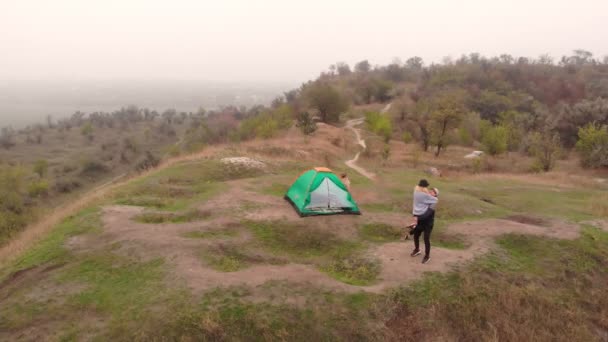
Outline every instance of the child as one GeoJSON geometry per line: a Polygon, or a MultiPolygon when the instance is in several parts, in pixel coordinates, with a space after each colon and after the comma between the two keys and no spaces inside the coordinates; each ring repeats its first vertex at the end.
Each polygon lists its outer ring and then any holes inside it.
{"type": "Polygon", "coordinates": [[[342,183],[346,186],[347,189],[350,193],[350,189],[351,183],[346,173],[342,173],[341,175],[341,179],[342,183]]]}

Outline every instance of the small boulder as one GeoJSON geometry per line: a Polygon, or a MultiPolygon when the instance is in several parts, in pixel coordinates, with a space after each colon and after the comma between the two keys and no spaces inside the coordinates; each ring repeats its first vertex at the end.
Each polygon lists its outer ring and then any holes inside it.
{"type": "Polygon", "coordinates": [[[481,151],[477,150],[478,151],[474,151],[464,156],[465,159],[473,159],[481,157],[484,153],[485,152],[481,151]]]}
{"type": "Polygon", "coordinates": [[[428,174],[436,177],[441,177],[441,173],[438,169],[434,167],[431,167],[426,170],[426,171],[428,174]]]}

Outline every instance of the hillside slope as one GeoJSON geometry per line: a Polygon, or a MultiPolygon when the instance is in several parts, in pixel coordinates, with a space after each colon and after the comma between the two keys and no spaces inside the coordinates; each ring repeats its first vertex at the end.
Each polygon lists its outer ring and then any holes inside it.
{"type": "Polygon", "coordinates": [[[430,177],[422,171],[428,165],[446,165],[464,150],[454,149],[449,157],[434,159],[424,153],[414,166],[411,156],[414,147],[397,142],[388,164],[362,153],[358,165],[376,174],[373,181],[349,169],[344,162],[360,151],[351,129],[320,125],[313,139],[292,131],[283,138],[215,147],[193,156],[171,161],[155,171],[90,196],[77,211],[50,230],[41,240],[0,267],[0,340],[181,340],[354,340],[603,340],[608,332],[608,289],[608,233],[604,189],[596,183],[591,191],[582,177],[555,173],[537,176],[445,174],[442,178],[430,177]],[[281,196],[302,170],[321,165],[350,174],[354,196],[364,215],[300,218],[281,196]],[[422,265],[419,258],[409,257],[413,242],[401,239],[412,187],[423,176],[442,190],[430,264],[422,265]],[[260,161],[266,166],[222,162],[226,157],[245,157],[260,161]]]}

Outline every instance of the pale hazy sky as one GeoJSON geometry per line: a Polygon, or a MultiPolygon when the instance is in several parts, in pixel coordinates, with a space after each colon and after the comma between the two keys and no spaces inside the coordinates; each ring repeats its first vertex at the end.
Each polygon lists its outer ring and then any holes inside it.
{"type": "Polygon", "coordinates": [[[608,0],[501,0],[418,0],[414,1],[372,0],[219,0],[213,1],[199,0],[0,0],[0,79],[172,79],[238,81],[302,81],[315,77],[335,61],[345,61],[350,64],[368,58],[372,64],[385,64],[397,57],[403,59],[415,55],[423,57],[425,61],[440,61],[443,56],[457,57],[463,53],[478,52],[487,55],[505,53],[535,57],[546,52],[557,57],[579,48],[590,50],[598,57],[608,54],[608,0]]]}

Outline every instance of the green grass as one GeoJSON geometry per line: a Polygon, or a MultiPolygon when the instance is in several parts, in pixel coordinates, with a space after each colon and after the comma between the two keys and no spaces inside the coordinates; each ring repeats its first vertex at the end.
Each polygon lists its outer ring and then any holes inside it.
{"type": "Polygon", "coordinates": [[[276,255],[287,256],[292,262],[305,263],[313,263],[321,270],[337,280],[348,284],[359,285],[369,285],[375,281],[380,272],[380,264],[375,260],[371,260],[360,255],[366,245],[359,241],[344,240],[327,231],[298,225],[291,225],[278,222],[246,222],[247,226],[252,230],[256,238],[266,250],[276,255]]]}
{"type": "Polygon", "coordinates": [[[130,183],[115,194],[115,203],[125,205],[131,205],[148,207],[170,211],[187,210],[191,205],[208,199],[220,192],[223,187],[218,183],[232,180],[259,176],[264,173],[259,170],[233,165],[226,165],[217,160],[204,160],[200,161],[183,163],[157,172],[145,178],[130,183]]]}
{"type": "Polygon", "coordinates": [[[233,237],[237,236],[240,232],[236,229],[227,228],[225,229],[217,229],[205,231],[192,231],[184,233],[180,236],[187,238],[196,239],[213,239],[233,237]]]}
{"type": "Polygon", "coordinates": [[[403,236],[404,230],[393,226],[381,223],[371,223],[363,225],[359,229],[359,234],[362,239],[374,242],[385,242],[398,241],[403,236]]]}
{"type": "Polygon", "coordinates": [[[221,244],[208,248],[202,252],[202,257],[206,264],[217,271],[226,272],[234,272],[246,268],[252,264],[254,260],[245,253],[242,247],[230,244],[221,244]]]}
{"type": "MultiPolygon", "coordinates": [[[[301,296],[311,299],[309,303],[314,305],[305,308],[282,301],[278,303],[251,301],[247,298],[249,291],[229,288],[213,290],[204,295],[200,300],[188,302],[176,313],[167,317],[152,329],[141,335],[142,340],[154,339],[160,336],[167,340],[225,341],[265,341],[274,340],[307,341],[353,340],[357,341],[384,340],[388,335],[386,331],[375,325],[373,318],[382,314],[374,304],[380,303],[377,296],[362,293],[349,295],[323,291],[312,288],[297,291],[297,295],[293,294],[295,289],[291,285],[287,297],[301,296]]],[[[277,293],[277,286],[264,286],[267,292],[277,293]]]]}
{"type": "Polygon", "coordinates": [[[244,224],[251,229],[254,235],[264,248],[275,254],[292,256],[296,260],[306,261],[312,258],[327,256],[334,257],[347,256],[351,255],[362,247],[359,242],[342,240],[330,232],[305,226],[268,221],[258,222],[249,221],[244,224]]]}
{"type": "Polygon", "coordinates": [[[150,212],[144,213],[137,216],[133,219],[142,223],[152,224],[173,223],[184,223],[189,222],[198,221],[209,218],[212,214],[209,212],[205,212],[198,210],[190,210],[185,212],[179,213],[172,213],[150,212]]]}
{"type": "Polygon", "coordinates": [[[608,322],[598,318],[607,316],[608,290],[604,285],[608,279],[608,233],[586,226],[580,239],[569,241],[517,235],[507,235],[497,240],[502,249],[480,258],[456,272],[445,274],[430,274],[413,284],[394,291],[391,299],[403,314],[403,325],[419,326],[424,333],[418,339],[434,339],[440,337],[458,340],[596,340],[598,331],[608,329],[608,322]]]}
{"type": "Polygon", "coordinates": [[[289,185],[284,184],[280,183],[273,183],[269,186],[265,187],[261,189],[261,193],[274,196],[283,197],[289,188],[289,185]]]}
{"type": "Polygon", "coordinates": [[[109,314],[115,319],[136,317],[151,303],[155,300],[161,288],[161,282],[164,272],[164,263],[162,259],[155,259],[147,262],[139,263],[105,252],[107,253],[91,254],[75,265],[67,269],[59,278],[61,282],[73,282],[86,285],[86,289],[70,298],[74,307],[91,309],[109,314]]]}
{"type": "Polygon", "coordinates": [[[376,260],[372,260],[358,256],[351,256],[332,261],[320,268],[334,278],[340,281],[348,284],[361,286],[373,284],[376,280],[381,271],[381,267],[380,262],[376,260]]]}
{"type": "Polygon", "coordinates": [[[29,268],[48,263],[55,264],[59,264],[67,261],[71,259],[71,254],[64,246],[64,242],[70,237],[82,234],[100,232],[101,228],[100,214],[99,209],[95,207],[91,207],[81,211],[77,214],[66,219],[50,232],[50,234],[18,258],[6,269],[1,274],[0,279],[12,272],[29,268]]]}

